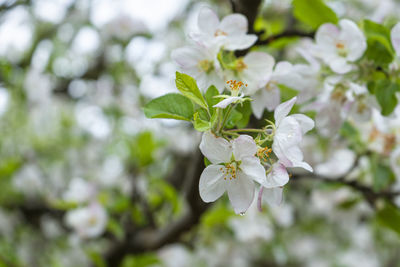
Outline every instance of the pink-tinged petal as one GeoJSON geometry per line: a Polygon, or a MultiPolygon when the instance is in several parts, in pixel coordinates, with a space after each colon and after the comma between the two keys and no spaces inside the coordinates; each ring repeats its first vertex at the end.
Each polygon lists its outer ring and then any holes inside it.
{"type": "Polygon", "coordinates": [[[276,187],[283,186],[289,181],[289,175],[284,165],[278,162],[274,164],[273,164],[271,172],[268,174],[266,182],[262,185],[267,188],[272,188],[276,187]]]}
{"type": "Polygon", "coordinates": [[[299,167],[311,172],[313,172],[313,170],[311,166],[307,163],[303,161],[303,154],[299,147],[297,146],[291,146],[293,147],[286,148],[284,151],[285,155],[290,161],[291,162],[291,166],[289,167],[299,167]]]}
{"type": "Polygon", "coordinates": [[[287,101],[282,103],[278,106],[276,107],[274,115],[275,121],[276,126],[278,127],[282,120],[287,116],[294,105],[297,99],[297,97],[295,97],[287,101]]]}
{"type": "Polygon", "coordinates": [[[248,48],[252,46],[257,40],[257,36],[253,34],[248,34],[244,35],[237,35],[227,36],[226,40],[224,42],[224,49],[233,51],[234,50],[243,50],[248,48]]]}
{"type": "Polygon", "coordinates": [[[283,187],[276,187],[274,188],[265,188],[263,191],[263,196],[269,205],[281,205],[281,204],[283,201],[283,187]]]}
{"type": "Polygon", "coordinates": [[[309,131],[314,128],[315,124],[313,120],[307,116],[306,116],[302,114],[295,114],[288,116],[295,119],[299,124],[301,128],[302,132],[303,135],[309,131]]]}
{"type": "Polygon", "coordinates": [[[321,25],[318,29],[315,36],[316,43],[318,48],[323,51],[327,52],[332,53],[336,52],[336,41],[338,40],[340,32],[337,26],[333,24],[329,23],[328,23],[321,25]]]}
{"type": "Polygon", "coordinates": [[[259,159],[256,157],[245,157],[247,158],[242,158],[242,162],[239,167],[243,174],[247,176],[249,178],[257,182],[262,185],[266,185],[267,184],[267,180],[266,173],[264,168],[261,164],[259,159]]]}
{"type": "Polygon", "coordinates": [[[398,23],[392,28],[391,33],[391,40],[393,47],[395,50],[397,56],[400,56],[400,23],[398,23]]]}
{"type": "Polygon", "coordinates": [[[218,103],[213,106],[214,107],[225,109],[227,106],[243,98],[241,97],[229,97],[225,99],[224,99],[218,103]]]}
{"type": "Polygon", "coordinates": [[[207,7],[203,7],[200,11],[198,18],[198,27],[201,32],[208,35],[214,35],[217,29],[219,24],[219,20],[217,14],[211,9],[207,7]]]}
{"type": "Polygon", "coordinates": [[[248,24],[247,19],[244,15],[240,14],[230,14],[232,15],[225,16],[220,23],[218,28],[229,35],[243,35],[247,33],[248,28],[248,24]]]}
{"type": "Polygon", "coordinates": [[[239,137],[235,139],[232,143],[233,151],[235,158],[238,161],[245,157],[252,157],[256,154],[257,150],[257,146],[254,140],[251,136],[247,135],[240,135],[239,137]]]}
{"type": "Polygon", "coordinates": [[[260,212],[262,212],[262,199],[264,188],[265,187],[261,186],[259,192],[258,191],[257,203],[257,207],[260,212]]]}
{"type": "Polygon", "coordinates": [[[346,48],[347,52],[346,58],[350,61],[354,61],[358,59],[362,56],[365,51],[367,47],[366,39],[363,33],[353,21],[345,19],[341,19],[339,23],[341,28],[340,39],[344,44],[346,48]]]}
{"type": "Polygon", "coordinates": [[[225,185],[226,181],[223,178],[224,174],[221,168],[225,168],[220,165],[210,165],[204,169],[200,177],[199,186],[199,190],[201,198],[205,202],[212,202],[219,198],[225,191],[225,185]]]}
{"type": "Polygon", "coordinates": [[[232,154],[232,147],[230,143],[225,139],[221,137],[216,136],[210,132],[205,132],[202,137],[202,139],[199,147],[204,156],[208,159],[214,164],[230,162],[232,154]]]}
{"type": "Polygon", "coordinates": [[[273,144],[272,145],[272,149],[274,153],[282,164],[283,164],[287,167],[292,167],[292,162],[287,158],[285,153],[284,150],[286,148],[280,145],[278,140],[274,140],[273,144]]]}
{"type": "Polygon", "coordinates": [[[245,175],[239,171],[236,178],[228,181],[226,181],[226,187],[228,194],[229,199],[234,209],[235,213],[240,214],[244,214],[250,206],[254,198],[254,193],[255,187],[253,181],[251,180],[245,175]]]}

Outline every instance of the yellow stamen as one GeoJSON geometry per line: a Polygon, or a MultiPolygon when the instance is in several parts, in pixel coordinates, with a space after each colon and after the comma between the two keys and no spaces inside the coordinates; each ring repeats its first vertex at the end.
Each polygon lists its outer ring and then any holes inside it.
{"type": "Polygon", "coordinates": [[[220,36],[226,36],[229,35],[225,32],[219,29],[217,29],[214,34],[215,37],[220,36]]]}
{"type": "Polygon", "coordinates": [[[247,66],[244,62],[243,59],[238,59],[236,63],[236,69],[238,72],[242,72],[243,70],[247,68],[247,66]]]}

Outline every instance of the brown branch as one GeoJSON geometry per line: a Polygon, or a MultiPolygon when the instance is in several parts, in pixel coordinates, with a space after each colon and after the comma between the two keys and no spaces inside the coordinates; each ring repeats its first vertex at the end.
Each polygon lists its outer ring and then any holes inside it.
{"type": "Polygon", "coordinates": [[[304,32],[296,30],[288,30],[284,32],[282,32],[282,33],[270,36],[267,38],[263,40],[258,39],[255,45],[266,45],[271,43],[276,40],[280,38],[289,37],[308,37],[313,38],[315,33],[313,32],[304,32]]]}
{"type": "Polygon", "coordinates": [[[186,170],[182,170],[184,184],[183,186],[184,196],[189,208],[180,218],[160,229],[142,229],[134,231],[130,234],[126,235],[124,240],[112,246],[105,256],[105,260],[108,266],[119,266],[126,254],[135,254],[158,249],[167,244],[179,241],[182,234],[189,230],[199,222],[201,215],[205,212],[208,207],[208,205],[201,200],[199,195],[198,188],[199,178],[202,171],[204,169],[203,158],[199,151],[195,152],[192,157],[188,158],[186,170]]]}

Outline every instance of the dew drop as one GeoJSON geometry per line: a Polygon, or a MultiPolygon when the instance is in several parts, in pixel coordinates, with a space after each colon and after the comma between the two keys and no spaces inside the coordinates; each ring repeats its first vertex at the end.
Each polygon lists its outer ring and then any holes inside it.
{"type": "Polygon", "coordinates": [[[240,212],[239,214],[240,216],[244,216],[245,214],[245,212],[240,212]]]}

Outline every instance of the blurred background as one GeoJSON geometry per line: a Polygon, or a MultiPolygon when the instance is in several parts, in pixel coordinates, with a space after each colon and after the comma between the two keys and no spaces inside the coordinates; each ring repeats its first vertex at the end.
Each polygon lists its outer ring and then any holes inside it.
{"type": "MultiPolygon", "coordinates": [[[[198,152],[200,135],[193,130],[191,124],[165,120],[148,120],[140,109],[152,98],[175,91],[174,80],[177,67],[169,57],[172,49],[188,44],[187,33],[196,24],[197,14],[201,6],[211,6],[221,17],[232,12],[231,1],[145,0],[0,0],[0,266],[60,267],[97,266],[175,266],[400,266],[400,244],[398,235],[382,226],[364,197],[350,188],[311,180],[293,181],[285,191],[285,201],[280,207],[266,206],[261,214],[252,208],[244,217],[235,215],[225,197],[212,205],[206,205],[199,200],[197,185],[204,161],[198,152]]],[[[366,18],[380,22],[399,19],[400,2],[392,0],[334,0],[326,2],[340,16],[356,20],[366,18]]],[[[267,37],[292,26],[291,0],[266,0],[261,3],[254,30],[264,30],[267,37]]],[[[280,60],[292,57],[290,47],[299,40],[260,47],[280,60]]]]}

